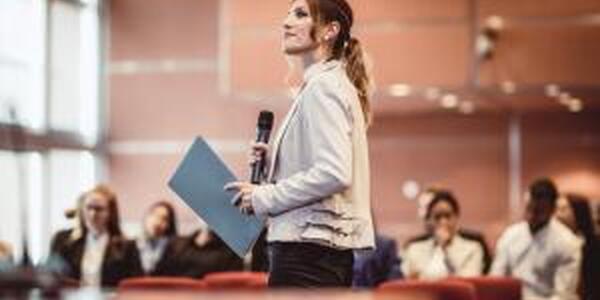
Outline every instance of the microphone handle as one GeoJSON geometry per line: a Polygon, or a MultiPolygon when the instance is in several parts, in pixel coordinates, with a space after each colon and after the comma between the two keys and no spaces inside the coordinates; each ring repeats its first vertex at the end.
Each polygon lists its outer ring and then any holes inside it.
{"type": "MultiPolygon", "coordinates": [[[[265,163],[266,157],[265,153],[263,152],[259,160],[252,164],[251,176],[251,180],[250,180],[252,184],[260,184],[262,175],[265,167],[265,163]]],[[[270,130],[259,130],[257,136],[256,142],[263,143],[268,143],[269,138],[270,134],[270,130]]]]}

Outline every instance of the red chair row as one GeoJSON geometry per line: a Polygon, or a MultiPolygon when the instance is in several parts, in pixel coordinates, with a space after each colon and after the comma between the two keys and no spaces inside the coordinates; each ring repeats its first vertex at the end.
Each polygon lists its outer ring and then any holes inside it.
{"type": "Polygon", "coordinates": [[[165,290],[218,290],[223,289],[232,290],[236,289],[245,290],[262,290],[267,288],[267,274],[263,273],[249,272],[224,272],[220,273],[209,274],[202,279],[197,279],[177,277],[139,277],[126,279],[120,282],[117,290],[120,292],[158,289],[165,290]]]}
{"type": "Polygon", "coordinates": [[[398,280],[385,283],[378,288],[378,292],[388,294],[397,293],[409,298],[428,300],[521,300],[521,282],[515,279],[510,278],[490,277],[475,277],[473,278],[454,278],[438,281],[422,281],[398,280]]]}

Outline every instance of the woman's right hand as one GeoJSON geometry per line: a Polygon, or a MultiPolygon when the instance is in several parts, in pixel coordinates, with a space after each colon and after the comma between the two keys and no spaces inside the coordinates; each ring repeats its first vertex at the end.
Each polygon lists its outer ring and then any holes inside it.
{"type": "Polygon", "coordinates": [[[250,149],[248,153],[248,163],[251,165],[255,164],[258,161],[264,156],[265,158],[268,153],[269,149],[268,145],[269,144],[252,141],[250,143],[250,149]]]}

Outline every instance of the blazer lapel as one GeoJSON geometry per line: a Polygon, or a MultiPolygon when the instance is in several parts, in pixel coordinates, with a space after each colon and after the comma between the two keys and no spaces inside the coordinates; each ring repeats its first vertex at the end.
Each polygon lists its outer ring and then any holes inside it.
{"type": "Polygon", "coordinates": [[[306,83],[302,85],[302,86],[296,97],[296,99],[292,105],[281,126],[277,133],[276,137],[273,143],[273,149],[267,178],[267,182],[271,182],[273,178],[275,167],[279,154],[279,148],[281,141],[287,130],[290,121],[297,111],[298,105],[301,99],[299,97],[303,90],[306,85],[306,83]]]}
{"type": "Polygon", "coordinates": [[[270,163],[269,170],[267,178],[267,182],[272,182],[279,154],[279,149],[281,141],[285,135],[288,128],[289,123],[292,119],[295,114],[296,114],[299,103],[302,99],[301,95],[310,80],[310,78],[319,73],[330,70],[339,65],[339,62],[323,62],[311,67],[312,69],[306,72],[304,78],[304,82],[300,88],[296,96],[295,95],[295,100],[291,108],[283,122],[274,141],[273,146],[273,150],[270,163]]]}

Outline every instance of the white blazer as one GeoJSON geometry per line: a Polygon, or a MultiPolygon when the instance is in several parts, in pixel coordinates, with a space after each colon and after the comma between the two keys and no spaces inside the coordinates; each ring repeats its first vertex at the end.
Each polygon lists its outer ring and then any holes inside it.
{"type": "Polygon", "coordinates": [[[365,122],[356,89],[347,77],[344,67],[340,61],[333,60],[312,65],[304,73],[304,83],[274,140],[270,161],[267,183],[256,187],[252,195],[252,204],[256,214],[269,216],[268,242],[311,242],[339,249],[362,249],[375,247],[370,200],[370,183],[368,149],[365,122]]]}

